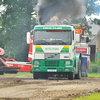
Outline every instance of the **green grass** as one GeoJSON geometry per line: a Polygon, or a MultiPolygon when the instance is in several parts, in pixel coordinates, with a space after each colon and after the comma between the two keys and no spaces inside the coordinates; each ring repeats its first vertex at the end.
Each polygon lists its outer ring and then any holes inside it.
{"type": "Polygon", "coordinates": [[[72,99],[75,100],[100,100],[100,93],[92,93],[94,94],[89,94],[91,95],[87,96],[82,97],[82,96],[78,98],[72,99]]]}
{"type": "Polygon", "coordinates": [[[100,60],[98,61],[91,62],[91,65],[100,65],[100,60]]]}
{"type": "MultiPolygon", "coordinates": [[[[75,100],[100,100],[100,93],[94,93],[88,96],[83,96],[85,97],[82,96],[78,98],[72,99],[75,100]]],[[[100,77],[100,74],[95,73],[92,73],[88,74],[88,77],[100,77]]]]}
{"type": "Polygon", "coordinates": [[[18,72],[17,74],[12,74],[6,73],[3,75],[34,75],[32,73],[24,72],[18,72]]]}
{"type": "Polygon", "coordinates": [[[92,73],[88,74],[88,77],[100,77],[100,74],[96,73],[92,73]]]}
{"type": "MultiPolygon", "coordinates": [[[[34,75],[32,73],[26,72],[19,72],[16,74],[10,74],[6,73],[3,75],[34,75]]],[[[88,77],[100,77],[100,74],[94,73],[90,73],[89,72],[88,77]]]]}

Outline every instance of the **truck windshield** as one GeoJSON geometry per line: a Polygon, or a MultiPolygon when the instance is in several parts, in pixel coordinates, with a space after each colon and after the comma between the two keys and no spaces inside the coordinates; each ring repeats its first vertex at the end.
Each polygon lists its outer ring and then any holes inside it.
{"type": "Polygon", "coordinates": [[[32,36],[34,36],[33,43],[35,45],[71,45],[72,43],[72,41],[73,31],[34,31],[34,35],[32,36]]]}

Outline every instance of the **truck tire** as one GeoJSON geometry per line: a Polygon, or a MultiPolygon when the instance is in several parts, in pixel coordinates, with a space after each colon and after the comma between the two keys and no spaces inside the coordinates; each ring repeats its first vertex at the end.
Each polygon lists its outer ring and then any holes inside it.
{"type": "Polygon", "coordinates": [[[18,71],[14,71],[11,73],[16,74],[18,73],[18,71]]]}
{"type": "Polygon", "coordinates": [[[90,66],[90,60],[88,60],[87,63],[86,73],[86,77],[88,77],[88,69],[90,66]]]}
{"type": "Polygon", "coordinates": [[[68,74],[68,78],[69,80],[73,80],[75,77],[75,76],[74,72],[72,72],[68,74]]]}
{"type": "Polygon", "coordinates": [[[81,70],[82,66],[81,61],[81,56],[79,59],[79,67],[78,74],[75,75],[75,79],[81,79],[82,75],[82,71],[81,70]]]}
{"type": "Polygon", "coordinates": [[[4,72],[2,71],[0,71],[0,75],[4,75],[4,72]]]}
{"type": "Polygon", "coordinates": [[[17,74],[19,72],[17,71],[5,71],[5,73],[13,74],[17,74]]]}
{"type": "Polygon", "coordinates": [[[85,73],[82,73],[82,77],[88,77],[88,68],[87,66],[86,71],[85,73]]]}
{"type": "Polygon", "coordinates": [[[40,78],[44,79],[48,79],[48,73],[46,72],[41,72],[40,74],[40,78]]]}
{"type": "Polygon", "coordinates": [[[86,77],[88,77],[88,66],[86,69],[86,77]]]}
{"type": "Polygon", "coordinates": [[[39,72],[33,72],[33,79],[38,79],[40,75],[39,76],[39,72]]]}

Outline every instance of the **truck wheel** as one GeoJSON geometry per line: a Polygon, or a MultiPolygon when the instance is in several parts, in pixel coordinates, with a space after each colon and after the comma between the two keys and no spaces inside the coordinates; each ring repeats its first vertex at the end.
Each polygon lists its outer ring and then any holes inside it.
{"type": "Polygon", "coordinates": [[[33,79],[38,79],[39,77],[39,73],[37,72],[33,72],[33,79]]]}
{"type": "Polygon", "coordinates": [[[81,69],[82,68],[81,65],[82,67],[81,62],[81,57],[79,60],[79,67],[78,74],[75,75],[75,79],[81,79],[82,75],[80,74],[82,74],[81,69]]]}
{"type": "Polygon", "coordinates": [[[68,74],[68,78],[69,80],[73,80],[75,77],[75,76],[74,72],[72,72],[68,74]]]}
{"type": "Polygon", "coordinates": [[[17,74],[19,72],[17,71],[13,71],[14,74],[17,74]]]}
{"type": "Polygon", "coordinates": [[[86,68],[86,72],[84,73],[82,73],[82,77],[88,77],[88,68],[86,68]]]}
{"type": "Polygon", "coordinates": [[[0,75],[4,75],[4,72],[2,71],[0,71],[0,75]]]}
{"type": "Polygon", "coordinates": [[[40,74],[40,78],[44,79],[48,79],[48,75],[47,72],[41,72],[40,74]]]}
{"type": "Polygon", "coordinates": [[[88,68],[86,68],[86,77],[88,77],[88,68]]]}
{"type": "Polygon", "coordinates": [[[17,71],[7,71],[4,73],[16,74],[19,72],[17,71]]]}

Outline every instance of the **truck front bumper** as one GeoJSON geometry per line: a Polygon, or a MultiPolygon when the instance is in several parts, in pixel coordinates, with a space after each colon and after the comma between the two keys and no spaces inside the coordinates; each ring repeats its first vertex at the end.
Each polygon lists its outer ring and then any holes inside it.
{"type": "Polygon", "coordinates": [[[32,72],[74,72],[74,67],[32,67],[32,72]]]}

